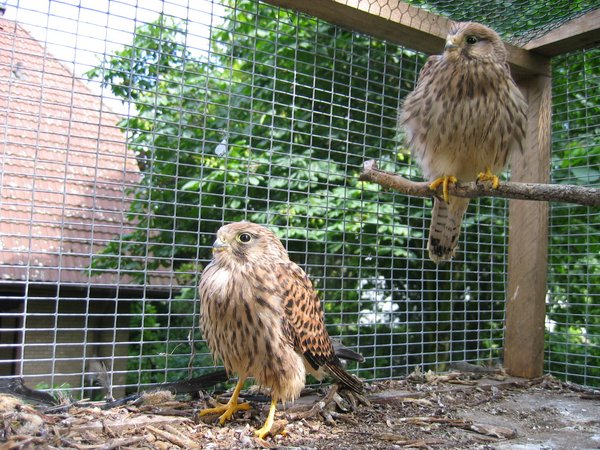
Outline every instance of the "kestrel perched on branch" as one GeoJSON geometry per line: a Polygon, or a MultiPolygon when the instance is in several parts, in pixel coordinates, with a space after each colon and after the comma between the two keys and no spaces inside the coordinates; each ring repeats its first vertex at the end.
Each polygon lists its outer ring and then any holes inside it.
{"type": "Polygon", "coordinates": [[[428,247],[430,258],[436,263],[453,258],[457,246],[462,218],[469,204],[469,199],[448,196],[448,183],[490,180],[496,189],[500,183],[496,174],[505,167],[509,153],[516,150],[523,151],[526,123],[526,101],[510,74],[505,46],[496,32],[486,26],[472,22],[457,23],[450,29],[443,54],[429,57],[421,72],[415,90],[406,97],[399,119],[400,126],[406,131],[406,141],[434,189],[443,184],[444,200],[435,198],[430,229],[428,247]]]}
{"type": "Polygon", "coordinates": [[[220,358],[229,373],[236,373],[239,378],[231,398],[227,404],[201,411],[201,415],[219,413],[221,425],[238,410],[250,409],[247,403],[238,404],[238,397],[247,377],[253,377],[259,385],[270,388],[272,397],[268,416],[263,427],[254,433],[263,439],[271,430],[278,401],[287,402],[296,399],[304,386],[307,371],[320,380],[326,371],[358,394],[363,390],[362,382],[346,372],[337,356],[324,324],[323,312],[317,294],[305,272],[289,258],[287,252],[276,235],[265,227],[249,222],[237,222],[220,227],[213,248],[213,260],[203,271],[199,286],[201,311],[200,322],[204,337],[215,358],[220,358]]]}

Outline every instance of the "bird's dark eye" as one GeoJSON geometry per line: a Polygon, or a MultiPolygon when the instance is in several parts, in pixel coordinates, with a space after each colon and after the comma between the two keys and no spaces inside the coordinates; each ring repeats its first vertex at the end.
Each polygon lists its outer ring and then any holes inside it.
{"type": "Polygon", "coordinates": [[[477,37],[473,36],[467,36],[466,40],[467,44],[468,44],[472,45],[477,43],[478,41],[477,37]]]}
{"type": "Polygon", "coordinates": [[[248,233],[240,233],[238,236],[238,241],[242,243],[249,243],[252,239],[252,235],[248,233]]]}

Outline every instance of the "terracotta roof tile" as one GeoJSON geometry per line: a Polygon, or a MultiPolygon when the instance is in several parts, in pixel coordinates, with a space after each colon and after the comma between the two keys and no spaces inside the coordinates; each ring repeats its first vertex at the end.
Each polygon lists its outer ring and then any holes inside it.
{"type": "Polygon", "coordinates": [[[75,77],[21,26],[8,20],[0,19],[0,280],[7,280],[107,284],[122,282],[123,278],[111,273],[93,277],[87,272],[91,254],[99,251],[107,242],[131,229],[123,213],[129,208],[124,189],[139,182],[140,176],[134,153],[127,149],[124,137],[117,126],[119,117],[104,107],[99,96],[95,95],[83,82],[75,77]]]}

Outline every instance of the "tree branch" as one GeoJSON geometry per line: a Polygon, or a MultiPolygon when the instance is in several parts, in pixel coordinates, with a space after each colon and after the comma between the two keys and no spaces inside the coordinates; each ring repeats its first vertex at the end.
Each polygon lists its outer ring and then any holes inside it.
{"type": "MultiPolygon", "coordinates": [[[[570,185],[506,182],[502,182],[497,189],[492,188],[488,182],[479,184],[475,182],[459,183],[449,185],[449,194],[459,197],[472,198],[487,196],[512,199],[542,201],[567,202],[587,206],[600,206],[600,189],[570,185]]],[[[364,163],[363,170],[359,177],[359,181],[369,181],[380,185],[385,188],[415,196],[424,197],[441,197],[441,187],[436,191],[430,190],[428,182],[413,182],[397,174],[378,169],[376,160],[369,160],[364,163]]]]}

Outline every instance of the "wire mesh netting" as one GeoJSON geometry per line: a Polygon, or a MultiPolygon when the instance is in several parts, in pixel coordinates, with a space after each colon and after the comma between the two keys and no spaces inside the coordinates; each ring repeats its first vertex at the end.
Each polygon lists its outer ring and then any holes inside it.
{"type": "MultiPolygon", "coordinates": [[[[600,303],[600,237],[600,219],[597,211],[582,206],[555,204],[551,210],[551,238],[549,250],[549,273],[546,354],[546,369],[563,377],[580,383],[598,386],[600,379],[600,351],[598,344],[600,333],[598,318],[600,303]]],[[[554,58],[553,120],[552,182],[600,187],[600,107],[598,95],[600,64],[600,48],[593,48],[554,58]]]]}
{"type": "Polygon", "coordinates": [[[513,1],[483,0],[458,2],[450,0],[442,0],[424,1],[418,0],[413,2],[408,2],[426,10],[449,18],[456,21],[474,21],[483,23],[493,28],[508,41],[515,44],[524,44],[528,41],[537,38],[567,22],[600,7],[598,0],[582,1],[556,0],[550,5],[535,0],[513,1]]]}
{"type": "MultiPolygon", "coordinates": [[[[73,396],[103,396],[98,375],[107,369],[116,394],[212,370],[214,363],[197,329],[197,280],[208,260],[216,231],[223,223],[245,219],[270,226],[280,236],[292,259],[308,271],[324,302],[329,333],[366,357],[365,363],[348,367],[366,380],[404,376],[416,367],[446,371],[455,360],[494,364],[502,355],[507,269],[507,202],[498,198],[473,201],[464,220],[459,252],[453,262],[436,267],[427,257],[425,247],[431,202],[388,192],[357,180],[365,159],[377,159],[381,167],[416,179],[421,177],[396,128],[397,112],[403,98],[412,90],[426,55],[257,1],[201,2],[183,1],[144,2],[144,7],[128,2],[9,2],[0,26],[0,98],[3,108],[0,237],[2,331],[0,367],[1,376],[24,376],[29,385],[70,389],[73,396]]],[[[600,381],[598,365],[598,219],[591,209],[562,206],[553,208],[546,369],[576,381],[596,386],[600,381]]],[[[554,181],[593,185],[598,183],[597,49],[556,59],[554,181]]]]}

